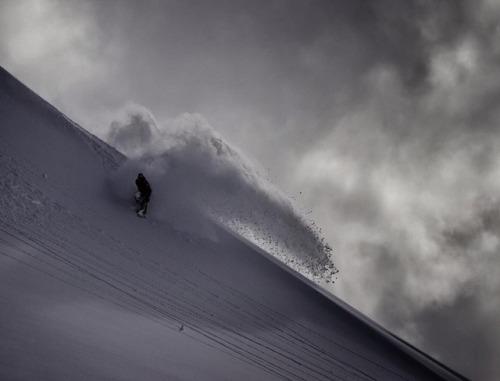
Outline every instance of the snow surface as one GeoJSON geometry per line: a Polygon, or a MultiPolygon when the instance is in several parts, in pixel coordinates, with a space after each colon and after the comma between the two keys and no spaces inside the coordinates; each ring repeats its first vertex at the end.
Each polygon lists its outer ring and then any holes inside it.
{"type": "Polygon", "coordinates": [[[181,225],[167,214],[155,214],[155,205],[168,205],[169,199],[154,190],[148,219],[136,218],[132,199],[134,178],[127,178],[125,157],[75,124],[4,71],[0,69],[0,363],[0,380],[464,380],[461,376],[391,334],[257,246],[228,228],[221,219],[216,224],[196,209],[187,211],[181,225]],[[130,200],[115,190],[120,186],[130,191],[130,200]]]}

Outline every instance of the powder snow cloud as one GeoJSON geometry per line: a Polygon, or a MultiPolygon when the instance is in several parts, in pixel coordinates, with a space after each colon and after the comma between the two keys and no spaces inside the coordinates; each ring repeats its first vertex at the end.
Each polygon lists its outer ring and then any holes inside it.
{"type": "MultiPolygon", "coordinates": [[[[128,103],[111,123],[107,141],[130,158],[115,179],[115,187],[122,187],[125,181],[131,183],[136,172],[144,172],[154,186],[151,214],[174,222],[180,229],[204,229],[199,223],[201,213],[236,231],[311,279],[332,282],[337,271],[332,261],[330,248],[313,222],[308,220],[296,206],[266,178],[262,169],[258,169],[239,151],[228,143],[212,128],[204,117],[198,114],[183,114],[164,123],[158,123],[148,109],[136,104],[128,103]]],[[[123,199],[129,197],[123,193],[123,199]]]]}

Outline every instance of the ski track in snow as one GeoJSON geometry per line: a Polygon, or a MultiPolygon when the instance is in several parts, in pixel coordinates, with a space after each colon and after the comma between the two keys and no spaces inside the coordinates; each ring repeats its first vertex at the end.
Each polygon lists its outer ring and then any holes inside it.
{"type": "MultiPolygon", "coordinates": [[[[11,247],[12,255],[2,249],[1,254],[61,281],[125,309],[150,319],[168,329],[178,330],[184,325],[184,332],[196,340],[288,379],[306,379],[314,380],[331,379],[333,370],[337,379],[344,380],[354,376],[358,379],[377,379],[359,371],[331,354],[328,345],[334,344],[341,352],[349,349],[296,323],[285,330],[271,323],[283,321],[284,317],[270,308],[208,276],[191,263],[181,263],[181,265],[195,270],[197,279],[202,278],[213,285],[206,292],[200,285],[157,263],[146,259],[136,252],[131,252],[122,246],[120,242],[99,234],[99,230],[81,222],[80,231],[89,241],[100,235],[99,243],[108,249],[105,256],[101,256],[54,233],[40,237],[36,227],[22,226],[21,231],[10,226],[2,227],[0,240],[2,247],[11,247]],[[242,323],[251,330],[272,332],[271,337],[263,338],[238,332],[238,325],[242,323]],[[133,273],[117,268],[116,262],[131,261],[137,271],[133,273]],[[321,347],[299,334],[303,330],[319,339],[327,346],[321,347]],[[325,369],[316,360],[328,362],[332,368],[325,369]],[[291,356],[290,347],[301,356],[291,356]],[[223,318],[218,315],[235,317],[235,321],[223,318]],[[118,260],[113,260],[110,254],[119,256],[118,260]],[[244,302],[237,305],[231,299],[244,302]],[[280,364],[287,365],[281,369],[280,364]],[[286,369],[293,369],[293,373],[286,369]]],[[[383,366],[372,363],[381,370],[386,371],[383,366]]]]}
{"type": "MultiPolygon", "coordinates": [[[[209,277],[198,269],[196,277],[212,283],[211,290],[216,289],[218,293],[203,290],[199,285],[153,262],[130,257],[121,250],[120,259],[132,261],[143,277],[118,269],[108,260],[101,258],[85,249],[66,242],[63,237],[45,237],[44,242],[33,239],[37,232],[28,230],[23,234],[10,227],[2,227],[0,241],[2,247],[10,247],[13,254],[1,249],[1,254],[63,282],[151,320],[167,329],[179,330],[184,325],[184,332],[194,339],[228,354],[291,380],[298,379],[321,380],[331,379],[334,373],[337,380],[358,379],[373,380],[377,379],[334,356],[330,346],[335,346],[337,351],[346,351],[357,356],[361,361],[367,361],[380,372],[395,374],[381,365],[367,359],[329,338],[297,323],[285,329],[271,323],[283,321],[284,316],[270,308],[209,277]],[[261,339],[257,335],[238,332],[242,322],[249,330],[272,332],[261,339]],[[303,331],[319,340],[324,346],[311,342],[299,332],[303,331]],[[218,315],[235,317],[235,322],[218,315]],[[230,300],[235,298],[241,302],[237,305],[230,300]],[[325,360],[330,366],[327,370],[324,366],[325,360]],[[293,373],[286,369],[293,368],[293,373]],[[281,369],[280,364],[287,365],[281,369]]],[[[111,250],[118,250],[105,238],[103,242],[111,250]]],[[[182,264],[195,268],[192,264],[182,264]]]]}
{"type": "MultiPolygon", "coordinates": [[[[2,166],[7,174],[3,179],[2,188],[11,190],[1,206],[3,224],[0,230],[0,254],[15,261],[119,307],[147,318],[167,329],[179,331],[183,327],[183,333],[193,339],[287,380],[346,380],[350,379],[367,380],[383,379],[369,375],[378,374],[405,379],[389,369],[348,348],[345,344],[290,320],[285,328],[280,323],[287,320],[282,314],[212,277],[193,263],[164,251],[171,261],[168,267],[129,247],[90,222],[77,216],[36,187],[48,187],[43,177],[12,159],[2,156],[2,166]],[[370,374],[343,360],[346,351],[357,360],[369,364],[370,374]],[[78,232],[78,239],[66,237],[68,229],[78,232]],[[8,205],[22,206],[13,210],[8,205]],[[266,332],[262,336],[254,332],[266,332]],[[335,355],[344,352],[344,356],[335,355]]],[[[149,229],[170,229],[155,221],[146,220],[149,229]]],[[[181,239],[190,239],[177,232],[181,239]]]]}

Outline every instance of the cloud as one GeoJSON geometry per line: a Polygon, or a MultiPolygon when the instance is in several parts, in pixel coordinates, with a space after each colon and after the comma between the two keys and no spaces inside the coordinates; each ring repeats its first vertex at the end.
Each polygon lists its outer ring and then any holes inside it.
{"type": "Polygon", "coordinates": [[[2,2],[2,37],[0,41],[0,49],[3,53],[3,64],[8,68],[12,68],[16,74],[25,78],[29,85],[41,90],[45,95],[52,99],[60,96],[74,86],[82,85],[85,81],[94,80],[99,74],[102,69],[97,52],[100,44],[93,19],[93,9],[88,3],[51,0],[28,1],[30,0],[12,1],[2,2]]]}
{"type": "MultiPolygon", "coordinates": [[[[408,27],[415,32],[396,36],[398,52],[417,47],[419,60],[426,67],[418,76],[406,77],[405,57],[391,54],[368,70],[358,84],[362,95],[339,117],[332,119],[328,134],[302,157],[295,179],[300,187],[311,183],[310,204],[330,206],[315,214],[323,226],[334,226],[327,237],[333,243],[342,277],[332,290],[362,310],[472,378],[492,380],[498,377],[494,356],[484,356],[484,351],[461,351],[457,346],[485,347],[491,353],[500,353],[498,321],[500,284],[498,278],[500,239],[498,232],[500,208],[500,137],[496,129],[500,114],[498,107],[498,71],[496,47],[497,33],[491,33],[495,21],[500,19],[499,8],[491,2],[483,2],[473,11],[466,3],[456,2],[457,8],[446,14],[449,5],[433,14],[424,9],[408,27]]],[[[378,12],[388,11],[382,5],[378,12]]]]}
{"type": "Polygon", "coordinates": [[[446,363],[455,363],[460,364],[464,371],[471,379],[486,380],[495,380],[500,371],[496,356],[500,339],[499,330],[492,330],[491,327],[498,327],[500,320],[497,313],[498,307],[496,293],[484,295],[484,299],[490,298],[493,306],[488,303],[483,303],[475,296],[471,294],[463,295],[446,308],[431,305],[419,311],[415,318],[420,331],[422,345],[426,346],[431,353],[446,363]]]}
{"type": "Polygon", "coordinates": [[[7,0],[0,2],[0,64],[45,99],[63,111],[74,120],[84,125],[88,129],[95,132],[114,95],[124,93],[124,87],[112,79],[112,75],[117,72],[118,63],[123,63],[123,55],[127,44],[108,31],[103,29],[101,9],[93,1],[35,0],[7,0]]]}

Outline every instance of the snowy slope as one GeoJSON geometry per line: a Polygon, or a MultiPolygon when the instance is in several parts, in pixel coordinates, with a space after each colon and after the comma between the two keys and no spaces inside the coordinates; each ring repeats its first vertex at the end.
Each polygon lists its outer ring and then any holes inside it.
{"type": "MultiPolygon", "coordinates": [[[[154,215],[146,220],[136,218],[130,201],[117,196],[109,179],[125,158],[112,148],[86,132],[0,69],[0,307],[0,380],[461,380],[465,379],[398,339],[345,304],[278,262],[251,243],[200,216],[190,216],[196,228],[180,231],[167,220],[154,215]]],[[[124,189],[134,184],[132,178],[122,185],[124,189]]]]}

